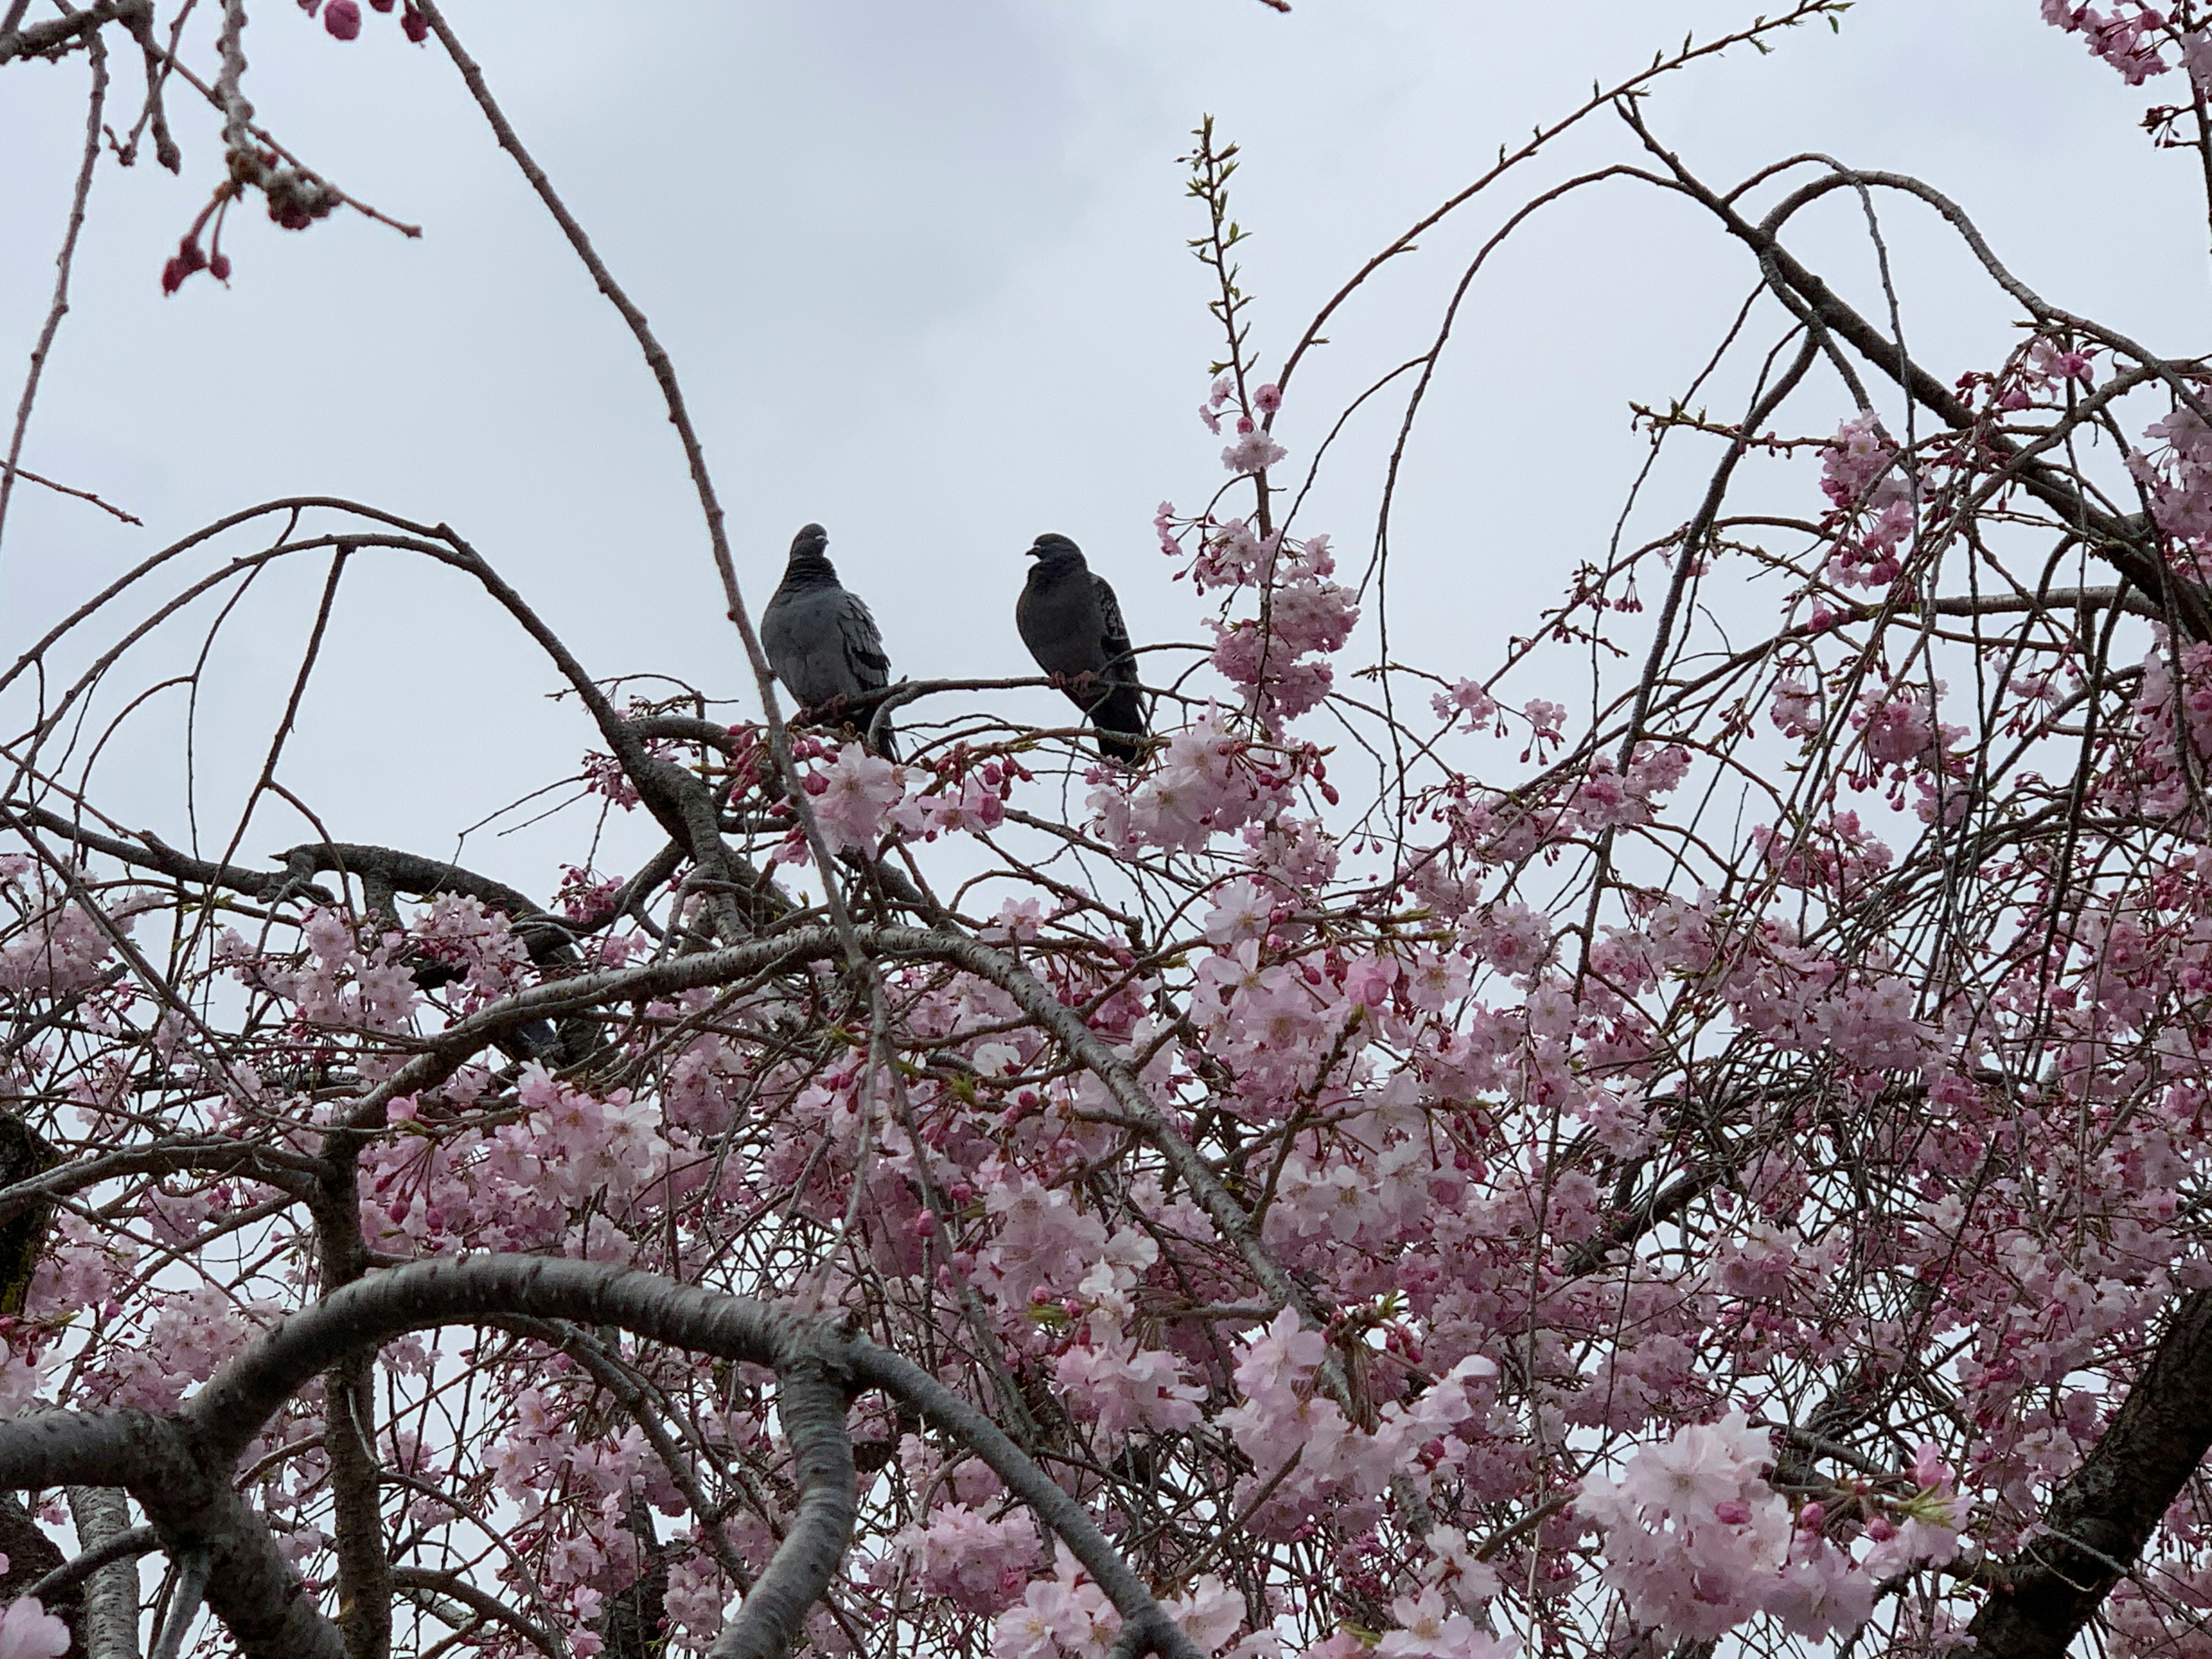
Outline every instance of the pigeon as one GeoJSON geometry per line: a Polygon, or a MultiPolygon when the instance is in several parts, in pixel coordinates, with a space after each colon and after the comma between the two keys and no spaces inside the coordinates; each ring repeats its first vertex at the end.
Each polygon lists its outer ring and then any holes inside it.
{"type": "Polygon", "coordinates": [[[1104,756],[1133,765],[1143,757],[1148,726],[1145,702],[1138,685],[1132,647],[1116,598],[1107,580],[1090,570],[1079,547],[1065,535],[1048,533],[1039,536],[1027,555],[1036,560],[1017,605],[1016,621],[1021,637],[1040,667],[1064,681],[1065,692],[1090,719],[1104,756]]]}
{"type": "MultiPolygon", "coordinates": [[[[842,586],[827,555],[828,534],[819,524],[807,524],[793,538],[784,577],[762,613],[761,640],[773,671],[804,712],[833,711],[840,702],[882,690],[890,681],[890,664],[878,626],[864,602],[842,586]]],[[[876,746],[884,759],[897,759],[894,732],[887,719],[881,722],[876,746]]]]}

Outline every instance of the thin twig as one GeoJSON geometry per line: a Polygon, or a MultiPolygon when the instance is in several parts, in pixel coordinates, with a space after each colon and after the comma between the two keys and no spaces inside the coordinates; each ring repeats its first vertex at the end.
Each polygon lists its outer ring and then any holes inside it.
{"type": "MultiPolygon", "coordinates": [[[[107,57],[104,43],[95,29],[86,37],[92,72],[84,149],[74,192],[65,236],[57,260],[57,276],[52,304],[32,356],[4,464],[0,464],[0,537],[4,537],[6,520],[24,440],[46,362],[61,323],[69,310],[69,289],[73,262],[98,159],[108,82],[107,57]]],[[[5,61],[4,42],[0,42],[0,61],[5,61]]]]}

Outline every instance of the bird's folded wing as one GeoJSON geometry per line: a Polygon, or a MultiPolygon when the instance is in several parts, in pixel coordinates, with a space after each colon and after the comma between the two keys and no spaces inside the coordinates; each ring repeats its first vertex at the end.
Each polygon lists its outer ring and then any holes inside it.
{"type": "Polygon", "coordinates": [[[1134,680],[1134,668],[1132,643],[1115,592],[1104,578],[1091,573],[1101,625],[1101,641],[1108,671],[1134,680]]]}
{"type": "Polygon", "coordinates": [[[875,690],[888,683],[890,662],[879,630],[865,603],[848,593],[838,614],[838,624],[846,659],[854,677],[864,690],[875,690]]]}

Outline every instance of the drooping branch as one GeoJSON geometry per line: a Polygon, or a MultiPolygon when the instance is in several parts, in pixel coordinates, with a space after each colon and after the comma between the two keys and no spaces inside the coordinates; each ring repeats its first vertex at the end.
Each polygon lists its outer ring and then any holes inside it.
{"type": "MultiPolygon", "coordinates": [[[[95,33],[88,35],[92,77],[82,156],[64,235],[57,259],[57,278],[47,316],[32,354],[3,462],[0,460],[0,535],[3,535],[28,425],[49,354],[60,325],[70,308],[69,294],[76,248],[86,216],[88,202],[99,155],[109,77],[106,49],[95,33]]],[[[7,58],[6,42],[0,40],[0,63],[7,58]]],[[[142,19],[148,4],[142,0],[137,9],[142,19]]]]}
{"type": "MultiPolygon", "coordinates": [[[[1071,1009],[1012,956],[973,939],[941,930],[858,925],[852,935],[872,957],[935,959],[964,969],[997,986],[1109,1090],[1127,1124],[1158,1147],[1274,1302],[1296,1305],[1316,1328],[1327,1322],[1308,1293],[1270,1256],[1244,1212],[1188,1141],[1167,1120],[1133,1070],[1071,1009]]],[[[604,971],[528,988],[453,1024],[354,1107],[346,1121],[354,1128],[373,1127],[389,1100],[434,1085],[499,1033],[550,1013],[665,995],[840,954],[846,944],[834,927],[815,927],[746,945],[660,961],[640,969],[604,971]]]]}
{"type": "Polygon", "coordinates": [[[992,1423],[917,1367],[862,1340],[845,1338],[830,1322],[606,1264],[562,1259],[491,1255],[416,1263],[357,1280],[276,1327],[227,1366],[185,1408],[180,1417],[216,1461],[231,1459],[302,1384],[343,1358],[416,1328],[514,1315],[617,1327],[658,1342],[775,1369],[781,1382],[777,1407],[793,1449],[800,1502],[783,1542],[712,1652],[720,1659],[774,1659],[790,1644],[842,1558],[853,1527],[854,1471],[844,1413],[855,1388],[878,1386],[917,1408],[986,1460],[1085,1563],[1137,1635],[1130,1650],[1202,1659],[1085,1514],[992,1423]]]}
{"type": "Polygon", "coordinates": [[[139,1176],[194,1171],[213,1176],[244,1177],[304,1197],[313,1180],[329,1172],[323,1162],[281,1146],[260,1146],[226,1137],[161,1143],[68,1162],[0,1188],[0,1225],[26,1211],[109,1181],[139,1176]]]}
{"type": "Polygon", "coordinates": [[[1790,204],[1755,225],[1739,212],[1732,202],[1702,182],[1652,135],[1632,105],[1623,101],[1622,116],[1673,173],[1680,190],[1714,214],[1726,228],[1759,257],[1783,303],[1843,342],[1954,431],[1982,430],[1979,437],[2000,457],[2014,462],[2020,483],[2082,535],[2094,553],[2163,607],[2170,607],[2192,639],[2212,639],[2212,611],[2192,584],[2172,581],[2159,553],[2156,528],[2142,517],[2121,518],[2093,504],[2076,478],[2023,455],[2017,442],[1990,429],[1952,389],[1917,362],[1793,255],[1781,241],[1777,225],[1790,204]]]}
{"type": "Polygon", "coordinates": [[[854,1377],[905,1400],[954,1439],[975,1451],[1066,1543],[1123,1615],[1125,1650],[1133,1656],[1157,1651],[1172,1659],[1204,1659],[1076,1501],[1050,1479],[989,1419],[913,1363],[861,1339],[853,1341],[848,1352],[854,1377]]]}

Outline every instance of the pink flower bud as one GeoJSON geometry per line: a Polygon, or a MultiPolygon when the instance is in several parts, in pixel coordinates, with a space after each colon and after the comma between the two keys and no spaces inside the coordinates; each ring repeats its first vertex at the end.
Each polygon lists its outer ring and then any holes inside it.
{"type": "Polygon", "coordinates": [[[1895,1536],[1897,1528],[1885,1516],[1877,1515],[1869,1521],[1866,1529],[1868,1536],[1877,1543],[1886,1541],[1895,1536]]]}
{"type": "Polygon", "coordinates": [[[1801,1509],[1798,1517],[1798,1525],[1801,1529],[1809,1532],[1819,1532],[1825,1524],[1826,1517],[1823,1505],[1817,1501],[1808,1501],[1801,1509]]]}
{"type": "Polygon", "coordinates": [[[938,1230],[936,1217],[933,1212],[925,1209],[915,1216],[912,1224],[913,1230],[916,1235],[925,1239],[933,1237],[938,1230]]]}
{"type": "Polygon", "coordinates": [[[804,781],[802,787],[808,795],[817,797],[826,793],[830,786],[828,779],[820,773],[809,774],[804,781]]]}
{"type": "Polygon", "coordinates": [[[1739,1526],[1747,1522],[1750,1517],[1749,1506],[1740,1500],[1727,1500],[1715,1505],[1715,1518],[1723,1525],[1739,1526]]]}
{"type": "Polygon", "coordinates": [[[195,240],[188,236],[180,242],[177,255],[164,264],[162,282],[165,295],[174,293],[190,275],[208,266],[207,257],[195,240]]]}
{"type": "Polygon", "coordinates": [[[351,41],[359,35],[362,26],[362,15],[357,0],[330,0],[322,15],[325,29],[333,37],[342,41],[351,41]]]}

